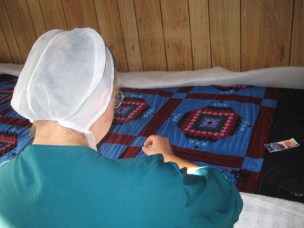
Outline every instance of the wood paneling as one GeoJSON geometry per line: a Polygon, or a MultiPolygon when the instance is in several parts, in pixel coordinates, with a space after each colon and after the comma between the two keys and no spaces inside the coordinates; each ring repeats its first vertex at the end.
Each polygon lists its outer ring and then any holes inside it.
{"type": "Polygon", "coordinates": [[[92,0],[62,0],[62,2],[68,27],[68,29],[72,29],[78,27],[90,27],[94,29],[99,32],[98,24],[95,10],[94,1],[92,0]]]}
{"type": "Polygon", "coordinates": [[[280,0],[279,2],[276,0],[261,0],[257,1],[247,0],[242,1],[242,70],[248,70],[258,68],[264,68],[274,66],[285,66],[289,65],[292,22],[293,0],[280,0]]]}
{"type": "Polygon", "coordinates": [[[168,69],[169,71],[178,70],[193,70],[192,56],[191,39],[190,34],[189,17],[189,13],[188,4],[187,0],[178,0],[180,1],[172,0],[161,0],[162,17],[163,21],[163,27],[165,42],[166,54],[168,69]]]}
{"type": "Polygon", "coordinates": [[[42,13],[47,30],[56,29],[67,29],[67,25],[66,23],[65,16],[61,0],[39,0],[42,13]]]}
{"type": "Polygon", "coordinates": [[[77,27],[91,27],[100,33],[112,51],[119,71],[184,70],[196,70],[219,66],[234,71],[243,71],[261,68],[279,66],[304,66],[304,0],[161,0],[0,0],[0,46],[0,58],[2,62],[24,63],[34,41],[43,33],[52,29],[71,29],[77,27]]]}
{"type": "Polygon", "coordinates": [[[46,28],[44,22],[44,21],[41,10],[39,0],[27,0],[27,2],[32,20],[33,24],[36,34],[37,37],[41,36],[42,34],[46,32],[46,28]]]}
{"type": "Polygon", "coordinates": [[[239,71],[241,67],[240,64],[240,4],[240,0],[213,0],[209,2],[210,21],[211,41],[211,53],[212,67],[220,66],[233,71],[239,71]]]}
{"type": "Polygon", "coordinates": [[[138,35],[137,25],[135,12],[133,0],[118,0],[118,4],[119,8],[121,22],[125,48],[128,66],[129,71],[143,71],[143,70],[140,47],[138,35]]]}
{"type": "Polygon", "coordinates": [[[191,32],[192,50],[193,62],[193,66],[194,70],[210,68],[211,66],[210,43],[209,15],[209,7],[208,0],[189,0],[190,24],[191,32]]]}
{"type": "Polygon", "coordinates": [[[26,59],[30,50],[36,39],[36,35],[35,32],[28,7],[27,2],[23,0],[16,0],[12,1],[10,0],[6,0],[4,1],[6,9],[12,25],[15,37],[18,43],[19,50],[21,55],[22,60],[24,63],[26,59]]]}
{"type": "Polygon", "coordinates": [[[160,4],[158,0],[134,0],[138,29],[141,51],[143,66],[144,71],[154,70],[167,70],[166,56],[164,42],[160,4]]]}
{"type": "MultiPolygon", "coordinates": [[[[0,21],[7,43],[9,49],[11,54],[11,58],[13,62],[14,63],[18,64],[23,63],[20,53],[19,49],[14,33],[6,8],[3,0],[0,0],[0,21]]],[[[10,60],[10,58],[6,60],[4,59],[7,57],[3,56],[0,58],[3,59],[4,62],[9,62],[10,60]]]]}
{"type": "Polygon", "coordinates": [[[95,0],[95,6],[99,25],[101,33],[105,41],[112,51],[116,61],[118,71],[128,71],[126,56],[124,47],[124,43],[121,26],[120,19],[117,2],[116,0],[95,0]]]}
{"type": "Polygon", "coordinates": [[[294,13],[293,26],[292,41],[291,56],[291,60],[290,65],[297,66],[304,66],[304,0],[295,0],[294,13]]]}
{"type": "Polygon", "coordinates": [[[8,63],[12,62],[11,54],[10,54],[9,50],[4,34],[3,30],[0,24],[0,46],[1,44],[0,53],[0,64],[1,62],[4,63],[8,63]]]}

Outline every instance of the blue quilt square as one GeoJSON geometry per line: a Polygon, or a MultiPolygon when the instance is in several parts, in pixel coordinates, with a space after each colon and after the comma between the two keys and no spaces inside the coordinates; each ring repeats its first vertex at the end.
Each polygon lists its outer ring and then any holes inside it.
{"type": "Polygon", "coordinates": [[[171,143],[177,146],[187,148],[210,152],[217,154],[222,154],[234,156],[245,156],[252,131],[252,126],[254,126],[259,110],[259,105],[248,103],[239,104],[239,102],[233,101],[226,101],[222,102],[211,100],[197,100],[185,99],[180,104],[172,113],[169,119],[165,121],[159,130],[158,134],[168,137],[171,143]],[[230,133],[226,130],[230,128],[230,133]]]}
{"type": "Polygon", "coordinates": [[[127,147],[127,145],[118,144],[114,144],[105,143],[101,144],[97,151],[102,154],[104,156],[111,159],[118,159],[123,153],[127,147]]]}
{"type": "Polygon", "coordinates": [[[118,134],[122,132],[129,135],[136,136],[140,134],[143,129],[149,122],[155,113],[157,113],[162,107],[169,99],[168,97],[163,97],[158,95],[152,94],[141,94],[131,93],[129,92],[125,94],[125,97],[121,105],[115,111],[113,125],[110,131],[112,133],[118,134]]]}
{"type": "Polygon", "coordinates": [[[141,147],[143,146],[145,141],[146,141],[147,137],[141,136],[137,136],[133,142],[132,141],[131,146],[141,147]]]}
{"type": "Polygon", "coordinates": [[[248,157],[245,157],[244,160],[242,167],[242,169],[249,170],[255,172],[260,172],[260,171],[262,167],[263,162],[263,158],[257,159],[252,158],[248,157]]]}
{"type": "Polygon", "coordinates": [[[180,99],[184,99],[187,95],[187,93],[174,93],[172,97],[173,98],[180,99]]]}
{"type": "Polygon", "coordinates": [[[269,99],[263,99],[261,105],[264,106],[275,108],[277,107],[277,101],[269,99]]]}

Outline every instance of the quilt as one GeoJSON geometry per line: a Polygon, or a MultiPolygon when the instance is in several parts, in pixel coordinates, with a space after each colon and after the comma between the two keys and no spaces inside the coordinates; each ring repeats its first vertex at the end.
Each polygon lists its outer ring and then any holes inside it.
{"type": "MultiPolygon", "coordinates": [[[[155,134],[168,137],[172,146],[174,153],[178,156],[203,166],[210,166],[218,169],[234,181],[240,191],[254,193],[256,188],[264,157],[266,151],[264,145],[268,140],[277,104],[277,100],[280,89],[263,87],[238,85],[226,87],[226,86],[213,85],[211,86],[176,87],[157,89],[138,89],[122,88],[125,97],[120,107],[116,108],[113,124],[108,134],[98,145],[98,152],[112,159],[122,159],[140,156],[146,156],[141,149],[147,137],[155,134]]],[[[0,164],[19,154],[33,140],[30,131],[31,123],[17,114],[10,105],[13,91],[17,78],[2,75],[2,80],[0,84],[0,164]]]]}
{"type": "Polygon", "coordinates": [[[277,104],[279,89],[238,85],[229,87],[215,85],[212,86],[178,87],[158,89],[134,89],[122,88],[125,97],[121,106],[115,110],[115,115],[113,125],[109,133],[98,146],[101,153],[110,158],[129,158],[139,156],[145,156],[141,148],[147,137],[155,134],[168,137],[174,152],[178,156],[203,166],[211,166],[219,169],[235,182],[240,191],[247,192],[255,192],[265,153],[264,145],[268,140],[277,104]]]}

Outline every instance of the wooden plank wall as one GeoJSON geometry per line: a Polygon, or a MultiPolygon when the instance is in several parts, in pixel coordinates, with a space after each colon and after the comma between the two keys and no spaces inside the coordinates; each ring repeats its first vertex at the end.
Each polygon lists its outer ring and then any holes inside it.
{"type": "Polygon", "coordinates": [[[92,27],[102,35],[114,54],[119,71],[182,70],[191,70],[204,69],[219,66],[235,71],[243,71],[261,68],[279,66],[304,66],[304,0],[161,0],[0,0],[0,62],[13,63],[24,63],[32,45],[39,36],[50,29],[71,29],[77,27],[92,27]]]}

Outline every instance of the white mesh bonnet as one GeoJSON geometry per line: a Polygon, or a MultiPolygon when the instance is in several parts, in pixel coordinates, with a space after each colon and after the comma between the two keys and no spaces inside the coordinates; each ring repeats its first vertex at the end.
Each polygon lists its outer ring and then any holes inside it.
{"type": "Polygon", "coordinates": [[[86,134],[90,147],[96,150],[96,143],[93,135],[89,129],[94,122],[105,112],[112,96],[114,72],[114,66],[112,57],[102,38],[95,30],[88,28],[82,28],[69,31],[57,30],[52,30],[42,35],[36,42],[32,48],[16,85],[13,96],[11,105],[20,115],[28,119],[32,122],[36,120],[52,120],[56,121],[63,126],[86,134]]]}

